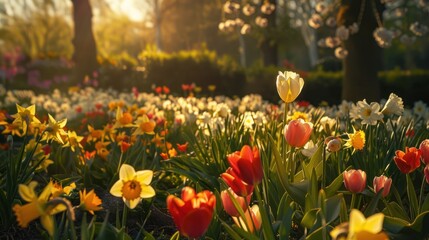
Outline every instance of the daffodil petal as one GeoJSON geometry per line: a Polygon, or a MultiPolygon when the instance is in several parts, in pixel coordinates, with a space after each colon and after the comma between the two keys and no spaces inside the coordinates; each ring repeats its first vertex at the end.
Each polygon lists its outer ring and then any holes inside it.
{"type": "Polygon", "coordinates": [[[366,221],[364,225],[362,230],[365,231],[375,234],[380,232],[382,230],[383,224],[384,216],[382,213],[378,213],[369,217],[366,221]]]}
{"type": "Polygon", "coordinates": [[[155,193],[156,195],[154,188],[149,185],[143,185],[140,187],[142,187],[140,195],[141,198],[150,198],[154,196],[155,196],[155,193]]]}
{"type": "Polygon", "coordinates": [[[127,200],[126,199],[125,203],[130,209],[134,209],[139,203],[140,202],[140,198],[135,198],[137,199],[127,200]]]}
{"type": "Polygon", "coordinates": [[[119,180],[111,187],[110,192],[113,196],[120,197],[122,197],[123,193],[122,194],[123,182],[122,180],[119,180]]]}
{"type": "Polygon", "coordinates": [[[349,232],[352,233],[352,234],[361,230],[366,220],[365,216],[358,210],[356,209],[352,209],[350,216],[349,224],[350,224],[349,232]]]}
{"type": "Polygon", "coordinates": [[[39,200],[48,201],[49,198],[52,192],[52,190],[51,190],[53,186],[52,182],[49,182],[48,185],[47,185],[39,196],[38,198],[39,200]]]}
{"type": "Polygon", "coordinates": [[[50,215],[45,215],[40,217],[40,220],[43,226],[48,232],[50,236],[53,236],[54,232],[54,224],[53,217],[50,215]]]}
{"type": "Polygon", "coordinates": [[[33,189],[34,188],[32,188],[28,186],[23,184],[19,184],[19,186],[18,190],[20,195],[22,199],[28,202],[30,202],[37,198],[37,197],[33,189]]]}
{"type": "Polygon", "coordinates": [[[144,170],[136,172],[136,180],[141,183],[147,185],[149,185],[151,183],[153,176],[153,171],[151,170],[144,170]]]}
{"type": "Polygon", "coordinates": [[[136,173],[134,169],[131,165],[125,164],[123,164],[120,169],[119,174],[119,178],[124,181],[129,181],[134,179],[136,173]]]}

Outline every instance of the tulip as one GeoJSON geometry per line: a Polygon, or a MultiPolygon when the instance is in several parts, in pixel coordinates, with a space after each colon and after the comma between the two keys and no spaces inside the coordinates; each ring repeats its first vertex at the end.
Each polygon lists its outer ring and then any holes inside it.
{"type": "Polygon", "coordinates": [[[361,192],[365,189],[366,185],[366,174],[364,171],[360,170],[356,170],[352,169],[353,170],[345,171],[343,173],[344,184],[346,188],[346,189],[353,193],[359,193],[361,192]]]}
{"type": "Polygon", "coordinates": [[[240,216],[240,214],[238,210],[235,206],[232,198],[234,198],[237,203],[243,211],[244,212],[246,211],[247,207],[247,205],[250,201],[251,195],[248,195],[246,198],[239,196],[233,192],[231,188],[228,189],[221,192],[221,198],[224,209],[230,216],[234,216],[236,217],[240,216]]]}
{"type": "Polygon", "coordinates": [[[241,151],[237,151],[227,156],[228,161],[235,175],[239,178],[246,183],[250,185],[255,185],[261,182],[263,175],[263,171],[258,149],[254,146],[253,151],[250,146],[246,145],[242,147],[241,151]]]}
{"type": "Polygon", "coordinates": [[[424,167],[424,173],[426,182],[429,184],[429,165],[426,165],[425,169],[424,167]]]}
{"type": "Polygon", "coordinates": [[[288,144],[294,147],[303,147],[308,141],[310,137],[312,131],[313,125],[311,122],[306,122],[302,119],[297,119],[290,121],[288,125],[285,126],[284,131],[284,136],[288,144]]]}
{"type": "Polygon", "coordinates": [[[284,102],[288,103],[292,102],[297,98],[301,91],[304,85],[304,81],[297,73],[288,71],[283,72],[285,73],[279,72],[279,73],[277,77],[276,84],[277,90],[280,97],[284,102]]]}
{"type": "Polygon", "coordinates": [[[179,231],[184,236],[190,238],[199,238],[206,232],[211,221],[216,203],[216,198],[214,194],[207,190],[197,193],[196,193],[194,189],[190,187],[183,187],[181,195],[181,199],[170,194],[167,198],[167,206],[168,210],[172,216],[173,220],[179,231]]]}
{"type": "Polygon", "coordinates": [[[383,188],[382,196],[385,197],[389,194],[391,185],[392,183],[392,179],[382,175],[383,176],[375,177],[374,178],[373,183],[374,191],[377,193],[383,188]]]}
{"type": "Polygon", "coordinates": [[[232,217],[235,223],[246,231],[253,233],[255,229],[259,230],[262,224],[262,219],[260,214],[259,207],[258,205],[253,205],[250,209],[245,212],[245,221],[241,216],[237,217],[232,217]]]}
{"type": "Polygon", "coordinates": [[[228,168],[225,173],[222,173],[221,176],[222,178],[231,189],[238,195],[244,197],[249,195],[253,192],[254,186],[250,185],[243,181],[236,175],[232,169],[233,168],[228,168]]]}
{"type": "Polygon", "coordinates": [[[395,153],[394,160],[397,166],[402,173],[407,174],[412,172],[420,166],[420,161],[421,151],[418,149],[414,147],[409,148],[407,146],[404,152],[398,149],[395,153]]]}
{"type": "Polygon", "coordinates": [[[427,165],[429,164],[429,139],[426,139],[422,141],[419,147],[419,148],[421,152],[421,157],[423,162],[427,165]]]}

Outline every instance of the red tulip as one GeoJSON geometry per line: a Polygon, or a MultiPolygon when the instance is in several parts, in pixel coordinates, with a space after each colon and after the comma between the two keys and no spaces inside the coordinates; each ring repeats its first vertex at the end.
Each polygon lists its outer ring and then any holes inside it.
{"type": "Polygon", "coordinates": [[[398,149],[395,153],[396,156],[393,158],[397,166],[402,173],[407,174],[412,172],[420,166],[420,161],[421,151],[418,149],[414,147],[410,148],[406,147],[404,152],[398,149]]]}
{"type": "Polygon", "coordinates": [[[288,144],[294,147],[302,147],[308,142],[312,132],[313,124],[310,122],[306,122],[302,119],[301,118],[290,121],[288,125],[285,126],[284,131],[284,136],[288,144]]]}
{"type": "Polygon", "coordinates": [[[374,191],[377,193],[383,188],[382,196],[385,197],[389,194],[391,185],[392,183],[392,179],[383,175],[379,177],[374,177],[373,183],[374,191]]]}
{"type": "Polygon", "coordinates": [[[258,149],[254,146],[253,151],[250,146],[246,145],[242,147],[241,151],[237,151],[227,156],[228,161],[235,175],[246,183],[250,185],[255,185],[261,182],[263,175],[263,171],[258,149]]]}
{"type": "Polygon", "coordinates": [[[254,186],[247,183],[243,181],[236,175],[232,169],[233,168],[228,168],[226,172],[221,174],[222,179],[223,179],[230,188],[238,195],[244,197],[249,195],[253,192],[254,186]]]}
{"type": "Polygon", "coordinates": [[[429,139],[426,139],[422,141],[419,147],[419,148],[421,152],[422,161],[427,165],[428,163],[429,165],[429,139]]]}
{"type": "Polygon", "coordinates": [[[248,204],[250,201],[251,195],[248,195],[246,198],[239,196],[233,192],[231,188],[228,189],[221,192],[221,198],[224,209],[230,216],[236,216],[234,217],[240,216],[240,214],[238,210],[235,206],[232,199],[233,197],[235,200],[243,211],[244,212],[246,212],[248,204]]]}
{"type": "Polygon", "coordinates": [[[353,193],[359,193],[361,192],[365,189],[366,185],[366,174],[364,171],[360,170],[356,170],[352,169],[353,170],[345,171],[343,173],[344,184],[346,188],[347,189],[353,193]]]}
{"type": "Polygon", "coordinates": [[[197,194],[193,188],[189,187],[184,187],[182,190],[181,199],[170,194],[167,198],[167,207],[174,220],[175,224],[182,235],[189,238],[199,238],[206,232],[211,221],[216,203],[216,198],[214,194],[207,190],[201,192],[197,194]]]}

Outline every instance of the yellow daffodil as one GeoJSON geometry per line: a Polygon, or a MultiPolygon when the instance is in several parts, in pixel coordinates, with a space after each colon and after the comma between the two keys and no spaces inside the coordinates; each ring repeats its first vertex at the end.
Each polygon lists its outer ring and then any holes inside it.
{"type": "Polygon", "coordinates": [[[295,120],[300,118],[307,122],[309,122],[310,121],[309,116],[308,114],[303,112],[297,111],[295,112],[294,112],[292,116],[288,119],[291,120],[295,120]]]}
{"type": "Polygon", "coordinates": [[[121,108],[118,107],[116,113],[116,121],[113,127],[114,129],[121,128],[133,127],[134,125],[132,124],[133,120],[133,119],[132,115],[128,112],[123,112],[121,108]]]}
{"type": "Polygon", "coordinates": [[[304,80],[297,73],[289,71],[285,71],[284,73],[280,72],[279,72],[277,77],[276,84],[277,90],[280,97],[284,102],[288,103],[292,102],[297,98],[301,91],[304,85],[304,80]]]}
{"type": "Polygon", "coordinates": [[[83,137],[82,136],[78,136],[75,131],[68,131],[67,133],[67,137],[68,141],[62,146],[65,147],[70,147],[70,148],[74,153],[76,149],[77,148],[83,149],[83,147],[80,143],[83,139],[83,137]]]}
{"type": "Polygon", "coordinates": [[[150,198],[155,196],[155,191],[149,184],[151,183],[153,176],[153,171],[149,170],[136,171],[133,167],[127,164],[123,164],[119,171],[119,180],[111,187],[110,192],[113,196],[122,197],[124,202],[130,209],[134,209],[140,201],[144,198],[150,198]]]}
{"type": "Polygon", "coordinates": [[[16,119],[12,122],[16,123],[20,123],[23,129],[24,133],[25,135],[26,133],[26,128],[33,123],[40,123],[40,122],[35,115],[36,110],[35,105],[32,105],[26,108],[23,107],[17,104],[16,105],[17,109],[17,113],[11,116],[16,119]]]}
{"type": "Polygon", "coordinates": [[[356,240],[384,240],[389,239],[387,235],[382,231],[384,217],[384,213],[378,213],[366,218],[363,213],[356,209],[352,209],[350,215],[350,219],[348,224],[345,223],[340,225],[333,229],[330,233],[331,237],[335,240],[337,239],[356,240]]]}
{"type": "Polygon", "coordinates": [[[103,130],[95,129],[90,125],[88,125],[89,136],[88,134],[87,138],[87,142],[94,142],[102,138],[103,134],[103,130]]]}
{"type": "Polygon", "coordinates": [[[102,209],[102,207],[100,206],[102,202],[100,198],[95,194],[94,190],[92,190],[87,193],[86,194],[86,189],[83,190],[79,192],[80,198],[80,207],[85,210],[89,212],[93,215],[94,215],[94,211],[98,211],[102,209]]]}
{"type": "Polygon", "coordinates": [[[357,209],[352,209],[350,214],[349,227],[348,239],[387,239],[385,238],[362,238],[358,236],[368,236],[372,234],[376,235],[382,231],[384,216],[384,214],[380,213],[375,214],[367,218],[357,209]]]}
{"type": "Polygon", "coordinates": [[[49,114],[48,113],[49,119],[49,121],[47,126],[45,130],[46,132],[46,134],[43,139],[47,141],[54,140],[62,144],[64,144],[62,137],[63,136],[67,135],[63,128],[64,128],[67,122],[67,119],[63,119],[59,121],[57,121],[49,114]]]}
{"type": "Polygon", "coordinates": [[[149,120],[148,116],[145,114],[137,119],[136,122],[137,128],[134,132],[133,135],[141,135],[146,134],[153,135],[155,134],[154,130],[156,125],[155,121],[151,120],[149,120]]]}
{"type": "Polygon", "coordinates": [[[345,147],[353,148],[353,151],[357,150],[361,150],[364,148],[365,144],[365,132],[361,130],[357,131],[354,129],[353,128],[354,132],[346,135],[348,135],[348,140],[346,140],[345,147]]]}
{"type": "Polygon", "coordinates": [[[18,136],[20,137],[24,135],[22,128],[22,123],[20,122],[12,122],[12,123],[5,125],[5,129],[3,130],[1,134],[8,135],[8,134],[18,136]]]}
{"type": "Polygon", "coordinates": [[[17,204],[13,206],[13,210],[18,222],[19,226],[23,227],[23,228],[27,227],[30,222],[38,218],[40,218],[42,225],[48,232],[52,237],[54,232],[54,221],[52,215],[66,209],[64,205],[58,205],[55,207],[49,205],[48,201],[51,195],[52,187],[53,187],[52,182],[49,183],[38,197],[33,189],[37,186],[37,182],[31,182],[28,186],[20,183],[18,191],[22,199],[28,203],[24,205],[17,204]]]}

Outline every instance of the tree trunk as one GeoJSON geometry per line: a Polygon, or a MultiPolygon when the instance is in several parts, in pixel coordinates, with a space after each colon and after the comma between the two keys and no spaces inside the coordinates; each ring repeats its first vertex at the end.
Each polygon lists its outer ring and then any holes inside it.
{"type": "Polygon", "coordinates": [[[74,79],[77,83],[81,83],[86,76],[92,76],[93,72],[97,69],[98,65],[96,55],[96,47],[95,40],[93,35],[92,26],[92,12],[89,0],[72,0],[73,8],[74,34],[74,38],[72,41],[74,48],[74,52],[72,58],[75,64],[75,79],[74,79]]]}
{"type": "Polygon", "coordinates": [[[373,36],[373,32],[378,26],[375,11],[381,19],[384,6],[378,0],[364,0],[356,1],[352,0],[345,4],[343,3],[344,14],[338,16],[338,23],[347,26],[358,20],[360,9],[363,9],[362,19],[358,33],[351,35],[349,39],[345,41],[345,47],[348,52],[348,56],[343,61],[344,76],[342,90],[342,98],[351,101],[356,101],[366,99],[369,101],[378,101],[380,98],[380,86],[377,74],[382,68],[383,64],[382,55],[383,51],[377,44],[373,36]]]}
{"type": "MultiPolygon", "coordinates": [[[[264,15],[262,16],[268,19],[268,25],[265,29],[265,33],[261,38],[259,44],[259,48],[261,52],[263,65],[268,66],[272,65],[277,66],[278,62],[278,45],[276,41],[273,37],[274,36],[273,31],[277,30],[276,29],[276,15],[277,9],[275,9],[270,15],[264,15]]],[[[276,8],[279,6],[275,3],[278,1],[274,0],[270,0],[271,3],[274,4],[276,8]]]]}
{"type": "Polygon", "coordinates": [[[155,30],[155,43],[158,51],[162,51],[163,50],[162,37],[162,15],[160,7],[160,4],[158,0],[154,0],[154,4],[155,30]]]}

